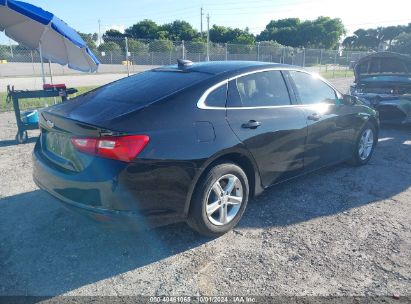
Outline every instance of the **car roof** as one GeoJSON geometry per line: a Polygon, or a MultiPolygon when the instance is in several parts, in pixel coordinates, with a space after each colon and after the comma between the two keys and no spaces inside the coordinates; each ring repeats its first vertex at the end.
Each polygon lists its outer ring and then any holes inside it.
{"type": "Polygon", "coordinates": [[[213,75],[217,75],[225,73],[233,73],[268,68],[289,68],[289,65],[274,63],[270,63],[254,61],[213,61],[209,62],[204,62],[194,63],[190,65],[183,67],[177,65],[173,65],[161,67],[154,70],[160,70],[188,72],[197,72],[209,74],[213,75]]]}

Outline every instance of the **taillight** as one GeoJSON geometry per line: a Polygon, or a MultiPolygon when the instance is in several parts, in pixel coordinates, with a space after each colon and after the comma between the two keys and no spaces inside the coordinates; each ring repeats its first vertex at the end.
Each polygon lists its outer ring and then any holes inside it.
{"type": "Polygon", "coordinates": [[[149,137],[145,135],[132,135],[128,136],[118,136],[95,138],[73,137],[71,141],[73,145],[77,150],[85,153],[122,161],[129,162],[136,158],[138,154],[142,151],[149,141],[149,137]]]}

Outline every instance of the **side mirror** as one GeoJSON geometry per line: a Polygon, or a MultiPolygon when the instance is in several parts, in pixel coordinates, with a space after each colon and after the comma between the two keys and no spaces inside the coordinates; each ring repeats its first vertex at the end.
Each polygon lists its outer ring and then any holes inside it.
{"type": "Polygon", "coordinates": [[[344,95],[343,98],[343,104],[346,105],[354,105],[358,103],[358,98],[356,96],[348,95],[344,95]]]}

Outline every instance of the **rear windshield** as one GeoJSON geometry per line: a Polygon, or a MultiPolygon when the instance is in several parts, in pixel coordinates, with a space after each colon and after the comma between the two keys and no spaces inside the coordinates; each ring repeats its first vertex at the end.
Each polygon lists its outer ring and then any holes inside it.
{"type": "Polygon", "coordinates": [[[140,106],[148,104],[192,85],[209,77],[211,75],[197,72],[161,71],[149,71],[122,79],[99,88],[77,98],[77,100],[82,99],[98,99],[99,102],[107,101],[111,103],[131,104],[140,106]]]}

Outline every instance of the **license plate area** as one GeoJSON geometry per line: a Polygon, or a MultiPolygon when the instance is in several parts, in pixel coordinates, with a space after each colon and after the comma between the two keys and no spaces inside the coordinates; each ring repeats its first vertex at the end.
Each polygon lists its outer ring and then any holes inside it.
{"type": "Polygon", "coordinates": [[[65,160],[69,160],[71,157],[73,152],[72,149],[71,141],[70,136],[64,133],[58,132],[47,132],[46,137],[46,149],[53,154],[65,160]]]}

